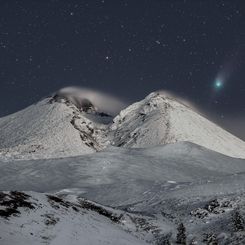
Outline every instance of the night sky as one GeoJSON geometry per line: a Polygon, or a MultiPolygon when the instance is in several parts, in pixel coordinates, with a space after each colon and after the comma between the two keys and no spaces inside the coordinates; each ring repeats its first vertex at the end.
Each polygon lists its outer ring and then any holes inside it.
{"type": "Polygon", "coordinates": [[[63,87],[70,86],[80,86],[107,92],[117,96],[130,103],[141,99],[151,92],[161,89],[170,91],[194,103],[203,113],[245,140],[245,1],[193,0],[90,0],[18,0],[0,0],[0,117],[23,108],[39,100],[43,97],[63,87]]]}

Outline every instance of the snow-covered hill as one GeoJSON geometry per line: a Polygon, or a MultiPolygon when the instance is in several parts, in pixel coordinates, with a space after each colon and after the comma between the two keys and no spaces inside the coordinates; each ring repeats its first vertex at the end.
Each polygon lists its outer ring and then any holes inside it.
{"type": "Polygon", "coordinates": [[[188,244],[218,244],[242,244],[245,240],[245,224],[242,223],[245,218],[244,208],[245,204],[245,160],[231,158],[191,143],[182,142],[173,144],[142,149],[111,148],[100,152],[71,158],[0,162],[0,190],[5,191],[0,193],[0,244],[6,245],[21,244],[80,244],[143,244],[147,241],[151,244],[176,244],[178,231],[183,223],[188,244]],[[5,192],[10,190],[29,191],[24,193],[30,196],[23,199],[22,194],[5,192]],[[84,201],[85,198],[93,201],[84,201]]]}
{"type": "Polygon", "coordinates": [[[144,230],[136,232],[138,223],[132,221],[138,217],[134,215],[130,216],[123,212],[107,208],[92,202],[74,197],[72,201],[68,201],[59,197],[53,195],[30,192],[11,192],[0,192],[0,245],[38,245],[42,244],[63,245],[90,245],[114,244],[125,245],[139,245],[148,244],[143,240],[144,230]]]}
{"type": "Polygon", "coordinates": [[[114,123],[111,125],[112,139],[114,145],[128,147],[147,147],[155,145],[159,145],[184,141],[191,142],[226,155],[238,158],[245,158],[245,142],[229,133],[199,114],[192,109],[166,94],[154,92],[141,101],[133,104],[124,110],[114,119],[114,123]]]}
{"type": "MultiPolygon", "coordinates": [[[[146,204],[148,202],[147,207],[149,210],[149,203],[153,200],[158,201],[170,195],[170,189],[174,191],[184,187],[191,187],[195,182],[195,186],[204,183],[212,185],[213,181],[223,180],[239,173],[245,172],[245,160],[235,159],[228,157],[193,144],[184,142],[145,149],[134,149],[112,148],[109,150],[82,156],[70,158],[54,159],[25,160],[20,161],[0,162],[1,169],[0,174],[0,190],[24,190],[42,192],[54,192],[81,195],[91,200],[107,205],[119,206],[142,202],[146,204]]],[[[242,186],[236,185],[227,188],[226,193],[231,192],[239,191],[244,188],[243,183],[242,186]]],[[[234,180],[238,181],[240,177],[236,176],[234,180]]],[[[213,190],[215,195],[218,190],[213,190]]],[[[208,193],[212,193],[211,189],[208,193]]]]}
{"type": "Polygon", "coordinates": [[[70,100],[70,93],[67,99],[64,94],[57,94],[51,98],[47,98],[19,112],[0,119],[0,157],[7,159],[13,158],[24,159],[33,159],[54,158],[74,156],[100,151],[110,145],[129,148],[146,147],[186,141],[191,142],[232,157],[241,158],[245,158],[245,142],[232,135],[208,120],[196,112],[191,108],[181,103],[165,94],[155,92],[146,97],[145,99],[132,105],[121,111],[119,115],[112,121],[112,117],[103,112],[97,110],[97,105],[93,105],[90,100],[83,98],[73,98],[70,100]]]}
{"type": "Polygon", "coordinates": [[[0,119],[0,245],[48,244],[52,245],[65,244],[79,245],[130,244],[245,244],[245,159],[237,159],[245,157],[245,143],[208,120],[192,109],[166,94],[160,93],[152,93],[143,100],[134,104],[123,110],[114,119],[102,110],[107,106],[104,95],[98,101],[103,101],[100,106],[92,103],[94,94],[87,98],[80,92],[74,96],[73,90],[65,90],[41,101],[19,112],[0,119]]]}
{"type": "Polygon", "coordinates": [[[53,97],[55,98],[47,98],[23,110],[0,119],[0,154],[4,157],[13,157],[21,159],[36,158],[49,158],[71,156],[95,152],[104,148],[107,143],[104,137],[104,132],[106,128],[105,121],[112,118],[105,114],[100,114],[90,110],[90,104],[85,103],[84,105],[85,111],[81,111],[73,104],[63,98],[53,97]]]}

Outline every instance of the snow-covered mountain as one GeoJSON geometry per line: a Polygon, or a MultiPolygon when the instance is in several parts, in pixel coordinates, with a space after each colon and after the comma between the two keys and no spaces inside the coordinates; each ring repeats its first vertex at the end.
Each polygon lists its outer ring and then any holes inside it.
{"type": "Polygon", "coordinates": [[[83,108],[78,108],[73,104],[64,98],[56,96],[52,98],[47,98],[23,110],[0,119],[0,155],[7,157],[24,158],[52,158],[78,155],[95,152],[104,148],[107,144],[104,133],[107,127],[106,122],[112,118],[106,114],[99,113],[94,110],[93,105],[86,101],[83,101],[83,108]]]}
{"type": "Polygon", "coordinates": [[[245,244],[245,215],[244,211],[245,201],[245,158],[245,147],[245,143],[208,120],[194,110],[169,95],[161,93],[152,93],[143,100],[132,105],[123,110],[114,118],[101,110],[106,103],[101,107],[89,98],[77,98],[64,91],[41,101],[19,112],[0,119],[0,245],[30,244],[72,245],[135,244],[245,244]]]}
{"type": "Polygon", "coordinates": [[[185,141],[191,142],[226,155],[239,158],[245,158],[245,142],[224,130],[187,106],[175,99],[163,93],[154,92],[141,101],[133,104],[127,108],[121,111],[119,115],[115,118],[110,130],[112,133],[112,140],[114,145],[128,147],[148,147],[154,145],[159,145],[185,141]]]}
{"type": "Polygon", "coordinates": [[[0,156],[7,158],[31,159],[54,158],[87,154],[93,152],[100,151],[110,145],[121,147],[134,148],[138,148],[187,141],[236,158],[245,158],[245,142],[234,136],[208,120],[204,117],[196,112],[191,108],[183,104],[177,100],[163,93],[154,92],[141,101],[133,104],[120,112],[114,119],[106,113],[96,110],[97,106],[93,104],[86,97],[70,100],[61,94],[57,94],[52,97],[43,100],[21,111],[0,119],[0,156]]]}

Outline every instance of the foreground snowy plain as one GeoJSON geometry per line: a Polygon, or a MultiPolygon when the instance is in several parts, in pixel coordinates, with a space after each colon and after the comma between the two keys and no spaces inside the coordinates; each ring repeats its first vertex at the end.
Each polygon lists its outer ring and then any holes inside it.
{"type": "Polygon", "coordinates": [[[206,119],[188,107],[165,95],[153,93],[145,99],[130,106],[113,119],[107,114],[98,112],[90,102],[83,101],[80,108],[63,98],[48,98],[22,111],[0,119],[0,245],[49,244],[55,245],[80,244],[245,244],[245,159],[245,143],[206,119]]]}
{"type": "MultiPolygon", "coordinates": [[[[237,212],[243,217],[245,201],[244,197],[245,181],[245,160],[231,158],[209,150],[191,143],[185,142],[161,146],[144,149],[125,149],[113,147],[99,153],[69,158],[38,160],[27,160],[7,162],[1,162],[0,183],[1,191],[12,190],[25,191],[30,197],[30,202],[34,204],[34,209],[19,207],[20,213],[15,216],[11,215],[8,219],[1,219],[0,225],[2,244],[20,244],[13,241],[20,241],[24,244],[42,244],[42,242],[49,244],[116,244],[129,244],[143,244],[147,242],[153,244],[175,244],[178,226],[183,223],[185,227],[188,242],[195,241],[199,244],[213,244],[207,241],[218,241],[222,244],[242,244],[244,238],[244,231],[236,228],[235,216],[237,212]],[[118,218],[113,221],[96,208],[80,207],[78,212],[71,208],[78,203],[80,198],[85,198],[94,202],[98,206],[110,211],[118,218]],[[68,208],[58,201],[59,208],[54,208],[45,193],[69,202],[68,208]],[[56,220],[50,225],[47,219],[56,220]],[[60,239],[64,242],[60,243],[60,239]]],[[[7,207],[0,203],[1,209],[5,210],[7,207]]]]}

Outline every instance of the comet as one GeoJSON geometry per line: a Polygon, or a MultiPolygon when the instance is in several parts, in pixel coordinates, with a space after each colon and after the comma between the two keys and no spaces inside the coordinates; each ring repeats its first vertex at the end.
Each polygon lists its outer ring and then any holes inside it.
{"type": "Polygon", "coordinates": [[[216,89],[221,89],[223,86],[224,85],[222,80],[218,79],[216,79],[214,85],[216,89]]]}

